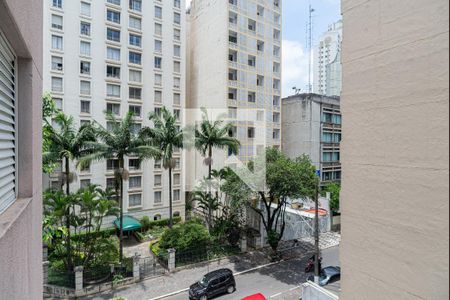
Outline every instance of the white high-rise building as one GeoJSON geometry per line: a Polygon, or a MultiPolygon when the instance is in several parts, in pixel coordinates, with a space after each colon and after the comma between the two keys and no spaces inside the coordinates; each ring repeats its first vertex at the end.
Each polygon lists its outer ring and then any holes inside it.
{"type": "MultiPolygon", "coordinates": [[[[281,147],[281,70],[282,14],[280,0],[193,0],[188,18],[188,58],[189,62],[188,71],[189,92],[188,97],[188,108],[226,109],[231,120],[239,119],[231,133],[235,137],[241,142],[239,157],[241,161],[247,162],[267,146],[281,147]],[[242,109],[251,109],[255,112],[256,120],[243,121],[237,116],[242,109]],[[263,142],[258,141],[257,134],[264,136],[263,142]]],[[[214,160],[217,164],[225,160],[228,154],[225,150],[221,157],[216,156],[214,160]]],[[[206,168],[200,164],[190,161],[194,165],[206,168]]]]}
{"type": "MultiPolygon", "coordinates": [[[[165,106],[180,116],[185,104],[185,27],[185,0],[161,0],[157,1],[127,0],[44,0],[44,90],[51,92],[60,109],[75,118],[79,124],[94,120],[107,127],[105,111],[113,113],[119,118],[132,111],[137,115],[135,130],[151,125],[148,116],[150,112],[157,111],[165,106]]],[[[169,205],[168,172],[163,169],[160,162],[147,161],[140,164],[136,158],[130,157],[125,160],[131,175],[124,188],[124,207],[126,212],[139,217],[146,215],[153,219],[169,218],[169,205]]],[[[76,180],[73,184],[72,191],[91,183],[100,185],[104,187],[113,185],[113,171],[116,166],[116,161],[107,161],[93,164],[90,168],[79,172],[76,180]]],[[[174,214],[184,216],[184,198],[181,153],[177,154],[177,166],[173,176],[173,187],[174,214]]],[[[57,184],[57,177],[51,175],[49,185],[57,184]]]]}
{"type": "Polygon", "coordinates": [[[340,96],[342,88],[342,65],[341,61],[342,41],[342,21],[339,21],[331,25],[330,24],[328,31],[321,36],[317,47],[314,52],[314,93],[329,96],[340,96]]]}

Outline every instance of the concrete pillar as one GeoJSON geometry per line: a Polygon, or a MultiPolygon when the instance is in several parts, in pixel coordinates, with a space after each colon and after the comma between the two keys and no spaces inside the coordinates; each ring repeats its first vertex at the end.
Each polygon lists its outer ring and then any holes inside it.
{"type": "Polygon", "coordinates": [[[174,249],[169,249],[168,252],[168,268],[169,272],[173,272],[175,270],[176,266],[176,250],[174,249]]]}
{"type": "Polygon", "coordinates": [[[50,264],[49,261],[44,261],[43,264],[43,282],[44,284],[48,284],[48,280],[49,264],[50,264]]]}
{"type": "Polygon", "coordinates": [[[139,266],[140,259],[140,255],[139,255],[136,253],[133,258],[133,277],[136,281],[140,279],[140,264],[139,266]]]}
{"type": "Polygon", "coordinates": [[[81,266],[77,266],[79,267],[75,267],[74,272],[75,270],[75,294],[78,295],[83,291],[83,267],[81,266]]]}
{"type": "Polygon", "coordinates": [[[240,249],[242,253],[248,252],[247,251],[247,238],[244,236],[243,236],[240,241],[240,249]]]}

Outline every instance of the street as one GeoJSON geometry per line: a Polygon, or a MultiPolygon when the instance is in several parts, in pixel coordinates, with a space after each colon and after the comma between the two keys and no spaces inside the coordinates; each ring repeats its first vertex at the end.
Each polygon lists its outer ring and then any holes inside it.
{"type": "MultiPolygon", "coordinates": [[[[230,295],[225,295],[215,298],[222,300],[236,300],[257,293],[262,293],[268,298],[284,292],[296,287],[307,280],[307,277],[311,275],[303,272],[307,259],[296,259],[287,261],[245,274],[236,277],[237,291],[230,295]]],[[[339,266],[339,247],[334,247],[322,251],[323,259],[323,266],[339,266]]],[[[184,292],[175,296],[164,298],[164,300],[184,300],[188,299],[188,292],[184,292]]],[[[290,296],[293,298],[281,297],[277,297],[277,299],[298,299],[298,297],[290,296]]],[[[334,288],[337,283],[334,283],[334,288]]]]}

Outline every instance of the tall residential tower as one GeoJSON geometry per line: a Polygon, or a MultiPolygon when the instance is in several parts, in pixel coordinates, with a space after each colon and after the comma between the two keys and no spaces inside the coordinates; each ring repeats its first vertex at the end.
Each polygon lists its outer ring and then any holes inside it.
{"type": "MultiPolygon", "coordinates": [[[[266,146],[281,147],[281,44],[282,40],[281,11],[281,0],[193,0],[188,18],[189,67],[188,79],[189,85],[188,108],[196,108],[221,109],[226,110],[231,121],[235,122],[235,127],[231,134],[241,142],[239,157],[242,162],[249,161],[266,146]],[[254,112],[248,118],[239,116],[242,109],[250,109],[254,112]],[[257,135],[265,136],[262,142],[257,135]]],[[[215,158],[216,163],[226,159],[227,153],[221,159],[215,158]]]]}
{"type": "Polygon", "coordinates": [[[328,31],[321,36],[317,47],[314,52],[314,93],[329,96],[340,96],[342,88],[342,65],[341,61],[342,43],[342,21],[339,21],[331,25],[330,24],[328,31]]]}
{"type": "MultiPolygon", "coordinates": [[[[136,114],[134,130],[138,131],[143,126],[149,126],[148,114],[153,111],[157,112],[165,105],[180,117],[185,101],[185,0],[165,0],[153,1],[131,0],[45,0],[44,17],[44,90],[51,92],[59,108],[67,114],[73,116],[78,124],[94,120],[106,127],[110,126],[105,117],[105,110],[121,118],[130,110],[136,114]]],[[[127,212],[137,216],[147,215],[152,219],[168,218],[169,201],[168,176],[162,167],[160,162],[148,161],[140,165],[136,157],[130,157],[125,160],[131,175],[125,187],[125,195],[124,206],[127,212]]],[[[77,181],[72,184],[74,190],[91,183],[103,186],[113,186],[113,177],[117,162],[111,160],[95,164],[78,173],[77,181]]],[[[181,153],[177,153],[177,166],[173,176],[174,188],[173,196],[175,214],[184,216],[184,197],[181,172],[181,153]]],[[[51,175],[50,184],[58,184],[57,177],[51,175]]]]}

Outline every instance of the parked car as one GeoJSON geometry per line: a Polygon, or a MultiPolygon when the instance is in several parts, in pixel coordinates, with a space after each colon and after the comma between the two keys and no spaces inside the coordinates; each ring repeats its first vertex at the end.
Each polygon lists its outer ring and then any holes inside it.
{"type": "Polygon", "coordinates": [[[257,294],[255,294],[244,298],[241,300],[267,300],[267,299],[263,294],[259,293],[257,294]]]}
{"type": "Polygon", "coordinates": [[[219,295],[227,293],[232,294],[236,289],[236,283],[232,271],[228,269],[221,269],[209,273],[204,276],[200,281],[190,286],[189,293],[189,299],[194,300],[206,300],[219,295]]]}
{"type": "MultiPolygon", "coordinates": [[[[319,279],[319,284],[320,286],[324,286],[339,279],[340,279],[341,271],[340,267],[336,267],[331,266],[324,268],[321,271],[319,279]]],[[[308,281],[310,281],[314,282],[314,276],[310,276],[309,278],[308,276],[308,281]]]]}

